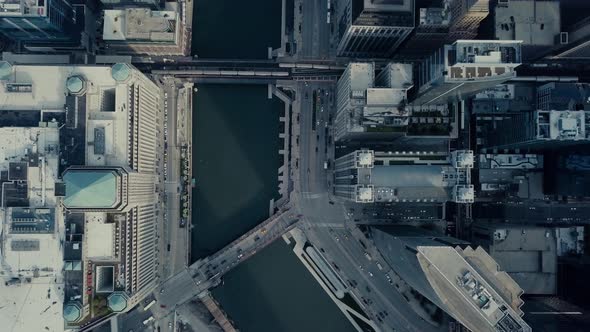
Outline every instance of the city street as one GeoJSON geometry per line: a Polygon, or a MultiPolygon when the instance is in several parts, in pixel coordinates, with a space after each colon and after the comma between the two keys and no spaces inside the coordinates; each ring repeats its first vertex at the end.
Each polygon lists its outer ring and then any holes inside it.
{"type": "MultiPolygon", "coordinates": [[[[158,276],[160,281],[165,280],[174,275],[186,267],[188,263],[189,243],[188,228],[181,228],[179,223],[180,217],[180,148],[181,142],[179,133],[186,137],[184,132],[188,128],[177,124],[186,122],[186,110],[185,99],[178,98],[179,88],[173,80],[163,80],[164,96],[162,121],[159,138],[160,149],[165,152],[160,156],[158,170],[161,185],[158,193],[162,208],[159,213],[157,233],[158,243],[158,276]]],[[[153,326],[168,326],[174,323],[174,315],[160,316],[153,326]]]]}
{"type": "Polygon", "coordinates": [[[180,227],[180,191],[181,187],[180,162],[181,157],[180,148],[186,135],[187,127],[183,126],[186,121],[186,111],[185,98],[178,98],[178,94],[187,92],[179,89],[171,79],[165,86],[165,114],[166,124],[163,129],[164,153],[162,157],[164,163],[160,174],[162,182],[164,183],[162,197],[166,207],[161,215],[163,219],[163,228],[159,234],[160,242],[160,261],[167,263],[160,266],[160,277],[164,280],[187,266],[188,262],[189,243],[188,238],[188,227],[180,227]]]}
{"type": "Polygon", "coordinates": [[[322,0],[318,1],[312,0],[295,0],[295,34],[298,47],[298,51],[296,55],[297,59],[327,59],[330,55],[330,25],[327,21],[328,11],[328,0],[322,0]]]}
{"type": "Polygon", "coordinates": [[[292,195],[292,202],[304,217],[300,226],[312,244],[321,251],[325,251],[324,255],[336,265],[341,277],[349,282],[349,288],[354,280],[354,286],[350,290],[357,300],[378,326],[391,327],[401,331],[437,331],[434,326],[425,322],[408,304],[408,302],[393,284],[393,276],[387,274],[385,262],[380,262],[380,269],[374,259],[368,261],[366,253],[370,252],[370,257],[379,255],[360,231],[349,231],[357,228],[350,219],[358,212],[351,213],[349,209],[357,204],[347,203],[331,195],[330,190],[331,169],[333,165],[334,147],[330,142],[331,131],[330,120],[335,114],[335,108],[330,99],[330,95],[334,96],[334,84],[307,82],[299,82],[296,105],[300,105],[298,116],[299,120],[298,153],[298,168],[294,169],[296,182],[295,191],[292,195]],[[314,90],[321,96],[315,111],[313,107],[314,90]]]}

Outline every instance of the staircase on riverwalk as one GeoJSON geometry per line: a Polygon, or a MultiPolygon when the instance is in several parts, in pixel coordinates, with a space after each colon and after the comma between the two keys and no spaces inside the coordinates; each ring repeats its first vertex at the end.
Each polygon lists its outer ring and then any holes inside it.
{"type": "Polygon", "coordinates": [[[216,321],[222,328],[226,332],[237,332],[237,331],[227,317],[215,300],[212,297],[208,290],[198,295],[201,301],[202,301],[209,311],[213,316],[216,321]]]}

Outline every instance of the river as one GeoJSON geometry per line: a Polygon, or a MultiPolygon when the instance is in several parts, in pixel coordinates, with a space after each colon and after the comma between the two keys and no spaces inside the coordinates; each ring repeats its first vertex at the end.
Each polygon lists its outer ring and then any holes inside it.
{"type": "Polygon", "coordinates": [[[214,297],[220,302],[242,332],[351,332],[356,331],[292,251],[292,248],[281,239],[279,239],[249,260],[238,266],[224,278],[224,285],[213,290],[214,297]]]}
{"type": "Polygon", "coordinates": [[[192,53],[200,58],[251,59],[267,59],[268,47],[276,48],[280,47],[281,17],[281,0],[251,0],[247,1],[225,0],[195,0],[193,30],[192,53]]]}
{"type": "Polygon", "coordinates": [[[262,221],[269,217],[269,200],[278,197],[278,183],[277,176],[281,161],[278,154],[279,146],[280,114],[284,111],[283,103],[277,98],[267,99],[267,85],[248,85],[208,84],[196,86],[198,90],[194,95],[193,136],[193,172],[196,182],[196,187],[193,191],[193,218],[195,225],[192,235],[192,249],[191,256],[193,260],[212,254],[262,221]]]}
{"type": "MultiPolygon", "coordinates": [[[[281,129],[279,119],[285,107],[276,97],[267,99],[267,85],[198,84],[194,97],[193,126],[193,172],[197,185],[193,192],[193,223],[191,257],[195,260],[215,252],[268,217],[269,200],[278,198],[278,168],[282,159],[277,152],[283,146],[278,134],[281,129]]],[[[224,284],[214,289],[212,293],[239,329],[244,332],[289,332],[293,331],[326,332],[353,332],[352,326],[281,238],[253,257],[239,265],[224,277],[224,284]]],[[[268,47],[278,48],[280,41],[281,0],[234,1],[230,0],[196,0],[193,31],[193,54],[200,58],[253,59],[266,59],[268,47]]]]}

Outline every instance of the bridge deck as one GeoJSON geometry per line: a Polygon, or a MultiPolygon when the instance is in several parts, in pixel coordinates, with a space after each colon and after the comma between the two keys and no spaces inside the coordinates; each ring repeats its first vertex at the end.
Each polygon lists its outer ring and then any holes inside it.
{"type": "Polygon", "coordinates": [[[213,316],[217,322],[222,328],[226,332],[237,332],[237,331],[227,317],[215,300],[211,296],[209,292],[205,292],[204,294],[199,295],[201,300],[213,316]]]}
{"type": "Polygon", "coordinates": [[[200,260],[161,283],[159,290],[154,294],[160,305],[155,316],[160,317],[166,316],[178,306],[188,301],[195,296],[219,284],[222,276],[243,261],[247,259],[279,237],[294,226],[300,216],[290,210],[290,205],[286,204],[281,207],[281,212],[274,215],[215,254],[200,260]]]}

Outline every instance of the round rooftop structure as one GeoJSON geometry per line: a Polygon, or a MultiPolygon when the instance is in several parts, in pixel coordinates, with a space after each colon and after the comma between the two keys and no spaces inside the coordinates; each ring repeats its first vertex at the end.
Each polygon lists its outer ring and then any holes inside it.
{"type": "Polygon", "coordinates": [[[131,73],[131,69],[129,65],[125,63],[117,63],[112,66],[111,70],[111,74],[114,80],[118,81],[116,82],[121,82],[125,81],[130,77],[131,73]]]}
{"type": "Polygon", "coordinates": [[[114,312],[122,312],[127,306],[128,298],[126,294],[122,292],[113,292],[113,293],[109,295],[107,299],[108,305],[109,308],[114,312]]]}
{"type": "Polygon", "coordinates": [[[85,88],[85,82],[83,78],[79,76],[70,76],[66,81],[66,87],[69,92],[73,94],[80,94],[84,92],[85,88]]]}
{"type": "Polygon", "coordinates": [[[0,61],[0,79],[5,79],[9,77],[12,73],[12,66],[9,62],[5,61],[0,61]]]}
{"type": "Polygon", "coordinates": [[[76,302],[69,302],[64,306],[63,311],[63,317],[65,321],[70,322],[75,322],[81,318],[82,313],[80,304],[76,302]]]}

